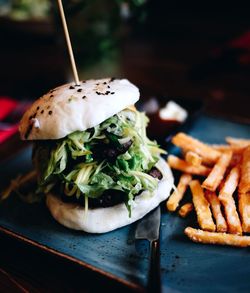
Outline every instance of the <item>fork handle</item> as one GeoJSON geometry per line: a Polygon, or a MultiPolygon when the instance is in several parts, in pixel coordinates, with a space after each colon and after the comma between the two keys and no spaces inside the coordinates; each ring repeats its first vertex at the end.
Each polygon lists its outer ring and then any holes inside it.
{"type": "Polygon", "coordinates": [[[150,265],[148,282],[147,291],[149,293],[158,293],[162,292],[161,287],[161,281],[160,262],[160,257],[159,240],[155,240],[150,243],[150,255],[151,253],[150,260],[150,265]]]}

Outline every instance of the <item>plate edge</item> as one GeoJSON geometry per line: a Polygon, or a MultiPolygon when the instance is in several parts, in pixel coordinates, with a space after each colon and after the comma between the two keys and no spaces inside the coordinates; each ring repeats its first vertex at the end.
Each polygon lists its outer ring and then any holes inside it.
{"type": "Polygon", "coordinates": [[[91,271],[97,274],[99,274],[105,277],[121,284],[131,289],[140,292],[144,291],[143,287],[135,283],[127,281],[123,279],[101,269],[95,267],[87,263],[67,254],[65,254],[55,249],[49,247],[33,240],[18,233],[11,231],[11,230],[0,225],[0,233],[4,234],[15,240],[19,241],[26,244],[27,245],[34,247],[43,251],[47,253],[48,254],[56,256],[65,260],[71,262],[91,271]]]}

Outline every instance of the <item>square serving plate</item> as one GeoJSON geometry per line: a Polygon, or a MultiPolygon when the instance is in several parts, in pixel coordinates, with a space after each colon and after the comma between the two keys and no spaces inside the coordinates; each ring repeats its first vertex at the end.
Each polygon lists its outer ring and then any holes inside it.
{"type": "MultiPolygon", "coordinates": [[[[35,204],[31,205],[24,203],[16,197],[12,196],[0,205],[0,231],[37,248],[68,260],[95,272],[98,278],[99,274],[117,281],[131,288],[140,290],[145,288],[147,281],[148,263],[148,243],[144,241],[134,241],[134,234],[136,223],[106,234],[96,235],[73,231],[63,227],[54,221],[47,210],[44,204],[35,204]]],[[[166,292],[249,292],[250,284],[250,256],[248,248],[238,248],[197,244],[190,242],[182,232],[187,225],[194,226],[195,219],[191,217],[184,220],[174,214],[167,213],[163,202],[162,205],[161,238],[161,257],[162,289],[166,292]]],[[[203,141],[216,144],[224,143],[224,136],[230,136],[250,138],[250,125],[232,122],[227,120],[201,115],[193,119],[192,123],[188,123],[182,130],[203,141]]],[[[0,185],[2,186],[19,174],[31,170],[31,149],[28,148],[0,163],[0,185]]],[[[169,144],[169,151],[172,153],[177,151],[169,144]]]]}

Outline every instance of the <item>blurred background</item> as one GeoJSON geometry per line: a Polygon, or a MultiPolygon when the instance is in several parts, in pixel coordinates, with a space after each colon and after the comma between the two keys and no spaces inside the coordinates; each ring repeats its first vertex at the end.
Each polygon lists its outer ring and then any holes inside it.
{"type": "MultiPolygon", "coordinates": [[[[233,5],[227,1],[204,1],[132,0],[128,1],[116,0],[64,0],[64,4],[80,79],[110,76],[128,78],[141,89],[142,98],[158,95],[203,100],[209,111],[223,115],[250,118],[249,110],[250,68],[250,21],[247,1],[233,1],[233,5]]],[[[18,99],[35,99],[53,87],[72,79],[68,56],[61,24],[57,10],[57,1],[41,0],[0,0],[0,94],[18,99]]]]}

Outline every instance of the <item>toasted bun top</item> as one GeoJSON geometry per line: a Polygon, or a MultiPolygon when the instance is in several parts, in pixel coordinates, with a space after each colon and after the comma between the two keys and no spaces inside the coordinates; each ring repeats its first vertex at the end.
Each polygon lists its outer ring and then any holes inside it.
{"type": "Polygon", "coordinates": [[[139,97],[139,91],[137,87],[125,79],[121,79],[105,78],[105,79],[81,81],[78,86],[73,83],[63,85],[52,90],[33,103],[33,104],[25,113],[21,120],[19,128],[21,139],[26,140],[34,140],[57,139],[62,138],[75,131],[83,131],[89,128],[94,127],[115,114],[138,101],[139,97]]]}

